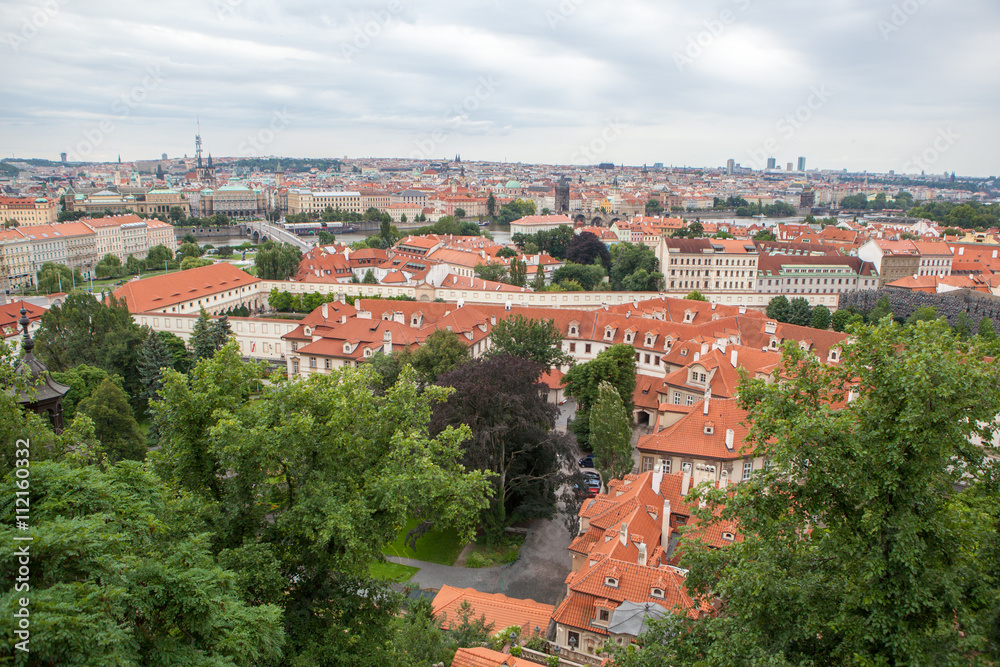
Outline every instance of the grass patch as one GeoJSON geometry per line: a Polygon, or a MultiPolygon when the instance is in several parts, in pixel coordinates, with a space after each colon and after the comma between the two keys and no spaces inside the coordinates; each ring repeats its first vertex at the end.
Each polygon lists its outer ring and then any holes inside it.
{"type": "Polygon", "coordinates": [[[390,562],[372,563],[369,569],[369,573],[372,578],[386,581],[397,582],[405,582],[410,580],[414,574],[419,571],[419,568],[390,562]]]}
{"type": "Polygon", "coordinates": [[[513,563],[517,559],[520,549],[524,542],[524,536],[516,534],[505,534],[500,543],[491,547],[478,541],[474,545],[472,552],[466,558],[466,567],[473,568],[491,567],[513,563]]]}
{"type": "Polygon", "coordinates": [[[417,519],[410,519],[399,532],[395,540],[383,550],[384,554],[408,558],[446,565],[452,565],[465,545],[459,538],[457,531],[453,529],[441,530],[432,530],[421,537],[417,540],[415,549],[403,544],[405,538],[409,531],[418,525],[417,519]]]}

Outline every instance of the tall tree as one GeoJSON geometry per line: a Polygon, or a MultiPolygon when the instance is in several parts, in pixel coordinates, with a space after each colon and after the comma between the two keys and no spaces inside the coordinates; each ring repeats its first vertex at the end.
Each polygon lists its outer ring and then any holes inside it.
{"type": "Polygon", "coordinates": [[[233,341],[214,357],[202,360],[185,376],[166,370],[162,400],[154,405],[163,425],[161,468],[164,475],[210,505],[216,543],[230,551],[249,585],[259,572],[280,572],[279,582],[251,587],[285,609],[285,624],[291,650],[302,660],[286,659],[286,664],[369,665],[392,646],[387,627],[397,608],[386,590],[361,579],[411,516],[456,529],[469,539],[479,513],[486,504],[489,482],[484,473],[467,471],[461,464],[459,443],[469,436],[466,428],[448,429],[431,438],[426,428],[434,405],[446,399],[450,391],[432,385],[420,390],[412,370],[404,369],[398,382],[381,395],[372,391],[376,372],[367,367],[311,376],[308,380],[263,386],[264,366],[243,361],[233,341]]]}
{"type": "MultiPolygon", "coordinates": [[[[646,278],[642,283],[644,288],[648,285],[650,274],[656,273],[661,280],[663,275],[659,273],[660,265],[653,249],[643,244],[634,244],[626,242],[613,245],[610,249],[611,268],[609,273],[611,288],[618,291],[625,290],[633,291],[631,287],[625,285],[629,278],[640,271],[645,271],[646,278]]],[[[657,285],[650,289],[658,289],[657,285]]]]}
{"type": "Polygon", "coordinates": [[[525,287],[527,280],[527,264],[522,260],[515,258],[510,261],[510,270],[508,278],[509,284],[520,287],[525,287]]]}
{"type": "Polygon", "coordinates": [[[562,334],[552,319],[530,319],[519,313],[499,321],[493,326],[490,336],[491,349],[490,354],[515,356],[530,359],[538,363],[543,373],[551,368],[571,364],[573,360],[569,354],[562,351],[562,334]]]}
{"type": "Polygon", "coordinates": [[[817,305],[812,311],[810,322],[810,327],[817,329],[825,330],[830,326],[831,314],[828,308],[822,305],[817,305]]]}
{"type": "Polygon", "coordinates": [[[790,305],[787,323],[800,326],[809,326],[812,318],[812,310],[807,300],[803,297],[796,297],[789,301],[790,305]]]}
{"type": "Polygon", "coordinates": [[[371,269],[368,269],[364,275],[363,279],[361,281],[362,284],[379,284],[378,280],[371,269]]]}
{"type": "Polygon", "coordinates": [[[771,299],[767,306],[766,311],[767,317],[778,322],[787,322],[790,314],[790,303],[786,296],[780,295],[771,299]]]}
{"type": "Polygon", "coordinates": [[[40,267],[37,278],[37,287],[42,293],[71,292],[75,286],[83,286],[84,280],[78,268],[74,269],[58,263],[46,262],[40,267]]]}
{"type": "Polygon", "coordinates": [[[537,292],[544,291],[546,286],[545,281],[545,274],[543,266],[539,264],[535,273],[535,276],[532,283],[532,289],[537,292]]]}
{"type": "Polygon", "coordinates": [[[504,282],[508,281],[508,270],[506,265],[502,262],[496,261],[489,261],[489,262],[477,264],[474,268],[474,272],[476,276],[485,281],[504,282]]]}
{"type": "Polygon", "coordinates": [[[218,337],[213,323],[207,312],[202,307],[198,318],[193,326],[189,342],[196,361],[206,358],[210,358],[221,348],[218,344],[218,337]]]}
{"type": "Polygon", "coordinates": [[[428,336],[423,345],[414,350],[401,353],[401,361],[413,367],[422,383],[429,384],[435,382],[439,376],[468,361],[470,357],[469,348],[463,344],[456,333],[443,329],[437,329],[428,336]]]}
{"type": "Polygon", "coordinates": [[[79,412],[85,414],[93,421],[96,435],[111,462],[127,459],[139,461],[144,459],[146,451],[145,440],[134,417],[127,395],[113,382],[106,377],[90,396],[80,402],[77,408],[79,412]]]}
{"type": "Polygon", "coordinates": [[[598,259],[606,271],[610,271],[612,264],[611,256],[607,246],[598,236],[591,232],[582,232],[575,235],[568,247],[566,253],[566,261],[587,265],[594,264],[598,259]]]}
{"type": "Polygon", "coordinates": [[[496,217],[497,207],[497,203],[494,194],[490,191],[487,200],[487,214],[491,219],[496,217]]]}
{"type": "MultiPolygon", "coordinates": [[[[173,367],[174,359],[173,355],[160,336],[151,331],[140,352],[138,369],[141,381],[144,388],[144,395],[150,407],[154,401],[159,400],[162,387],[163,370],[173,367]]],[[[147,434],[147,443],[151,446],[155,446],[159,440],[159,426],[151,409],[146,410],[150,417],[150,425],[147,434]]]]}
{"type": "Polygon", "coordinates": [[[622,479],[625,474],[631,473],[634,466],[633,456],[631,420],[617,390],[610,383],[602,381],[599,385],[597,399],[590,412],[590,438],[595,458],[595,465],[601,473],[604,480],[622,479]]]}
{"type": "Polygon", "coordinates": [[[566,479],[556,455],[571,456],[564,439],[552,430],[558,409],[547,401],[548,388],[538,382],[541,366],[532,360],[502,355],[473,360],[440,377],[439,384],[455,389],[446,402],[435,409],[430,432],[443,432],[449,427],[466,426],[472,434],[463,444],[464,462],[468,468],[491,472],[495,490],[490,508],[483,513],[482,526],[488,540],[497,541],[513,515],[528,518],[552,516],[556,508],[555,492],[566,479]]]}
{"type": "MultiPolygon", "coordinates": [[[[104,380],[109,378],[109,374],[104,369],[86,364],[81,364],[67,371],[50,373],[55,381],[70,387],[69,392],[63,397],[62,406],[65,423],[70,423],[75,415],[77,405],[83,400],[90,396],[93,392],[104,380]]],[[[121,388],[123,380],[119,375],[112,375],[113,381],[121,388]]]]}
{"type": "MultiPolygon", "coordinates": [[[[179,496],[144,466],[129,461],[104,469],[32,460],[30,494],[32,526],[30,600],[30,665],[249,665],[279,664],[285,639],[278,605],[250,605],[235,590],[232,573],[221,568],[213,556],[208,538],[189,497],[179,496]]],[[[14,630],[19,596],[12,590],[0,600],[3,632],[12,639],[0,645],[0,660],[15,664],[14,630]]],[[[14,555],[0,559],[0,579],[14,583],[20,565],[14,555]]],[[[8,503],[2,511],[5,539],[14,537],[14,503],[8,503]]],[[[8,474],[0,483],[4,497],[16,497],[16,479],[8,474]]]]}
{"type": "Polygon", "coordinates": [[[294,246],[287,244],[279,244],[269,240],[258,248],[255,259],[256,274],[258,278],[269,280],[287,280],[297,272],[302,255],[301,250],[294,246]]]}
{"type": "Polygon", "coordinates": [[[570,425],[580,444],[587,447],[590,443],[590,412],[599,395],[599,386],[602,381],[606,381],[616,388],[625,406],[627,414],[631,414],[634,407],[633,393],[635,389],[636,377],[635,350],[631,345],[616,344],[600,352],[594,360],[574,366],[564,377],[567,395],[576,398],[578,405],[576,414],[570,425]]]}
{"type": "Polygon", "coordinates": [[[588,291],[593,290],[602,284],[605,272],[601,264],[597,263],[585,265],[568,262],[565,265],[557,269],[553,275],[553,283],[558,283],[571,280],[578,282],[588,291]]]}
{"type": "Polygon", "coordinates": [[[714,502],[726,502],[718,520],[738,520],[744,540],[714,551],[689,541],[681,564],[690,570],[687,589],[702,602],[713,602],[718,614],[698,620],[674,618],[664,624],[625,665],[898,665],[991,665],[1000,659],[996,631],[1000,608],[998,512],[1000,507],[999,464],[969,438],[991,442],[1000,409],[1000,373],[979,344],[960,340],[939,320],[905,328],[888,321],[856,330],[838,366],[825,366],[797,345],[787,345],[773,383],[745,378],[739,388],[739,402],[748,412],[748,448],[771,463],[748,480],[723,491],[702,492],[711,502],[701,516],[712,524],[714,502]]]}
{"type": "Polygon", "coordinates": [[[142,387],[138,373],[138,353],[149,332],[135,323],[125,301],[109,295],[106,300],[99,300],[86,292],[75,292],[68,295],[61,306],[54,306],[44,313],[36,341],[35,354],[53,371],[67,371],[81,364],[99,367],[108,373],[120,375],[123,380],[122,387],[131,398],[135,407],[142,409],[142,387]]]}

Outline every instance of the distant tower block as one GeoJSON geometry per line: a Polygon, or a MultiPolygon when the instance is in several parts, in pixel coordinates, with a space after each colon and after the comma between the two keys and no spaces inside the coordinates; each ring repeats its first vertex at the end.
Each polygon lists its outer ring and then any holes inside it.
{"type": "Polygon", "coordinates": [[[767,158],[766,168],[769,169],[775,169],[776,167],[776,158],[772,157],[767,158]]]}
{"type": "Polygon", "coordinates": [[[67,153],[63,151],[60,155],[61,160],[62,164],[67,162],[67,153]]]}
{"type": "Polygon", "coordinates": [[[806,172],[806,157],[799,157],[797,163],[797,170],[800,172],[806,172]]]}
{"type": "Polygon", "coordinates": [[[558,214],[563,213],[568,213],[569,209],[570,181],[565,176],[561,176],[555,187],[555,199],[554,204],[555,208],[554,212],[558,214]]]}
{"type": "Polygon", "coordinates": [[[727,175],[733,175],[735,171],[735,159],[728,159],[727,164],[726,171],[727,175]]]}

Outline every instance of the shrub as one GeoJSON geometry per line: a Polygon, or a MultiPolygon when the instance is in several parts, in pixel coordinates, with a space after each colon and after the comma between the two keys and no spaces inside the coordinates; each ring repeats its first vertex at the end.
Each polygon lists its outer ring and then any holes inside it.
{"type": "Polygon", "coordinates": [[[478,568],[489,567],[493,565],[493,561],[490,559],[477,552],[472,552],[467,558],[466,563],[466,567],[471,568],[478,568]]]}

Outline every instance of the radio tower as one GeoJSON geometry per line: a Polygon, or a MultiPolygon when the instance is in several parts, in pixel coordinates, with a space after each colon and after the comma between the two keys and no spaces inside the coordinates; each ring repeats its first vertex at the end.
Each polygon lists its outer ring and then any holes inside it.
{"type": "Polygon", "coordinates": [[[197,167],[200,169],[202,166],[202,159],[201,155],[202,151],[202,140],[200,134],[200,115],[197,119],[196,149],[197,167]]]}

